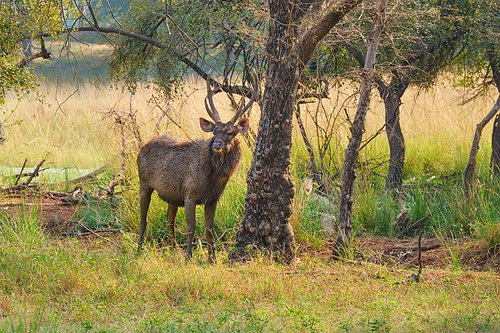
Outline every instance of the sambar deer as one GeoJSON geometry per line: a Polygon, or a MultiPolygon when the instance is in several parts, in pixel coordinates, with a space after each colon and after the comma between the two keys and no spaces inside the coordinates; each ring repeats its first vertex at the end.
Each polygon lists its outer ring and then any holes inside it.
{"type": "Polygon", "coordinates": [[[245,118],[237,122],[238,118],[251,106],[255,98],[255,94],[252,89],[250,101],[243,107],[243,99],[237,112],[229,122],[223,124],[213,102],[213,95],[219,91],[220,87],[213,91],[210,87],[210,72],[207,81],[207,96],[205,100],[205,107],[209,116],[213,119],[214,123],[200,117],[200,126],[204,132],[213,132],[213,137],[208,140],[186,141],[180,142],[169,137],[163,136],[153,138],[141,148],[137,160],[140,183],[140,228],[138,248],[138,253],[140,253],[147,222],[146,220],[152,193],[155,189],[160,198],[168,204],[167,213],[167,219],[173,246],[176,244],[175,229],[175,217],[179,207],[185,207],[185,214],[187,226],[187,241],[186,260],[192,259],[192,243],[196,226],[195,205],[204,205],[208,249],[210,262],[215,259],[215,254],[213,242],[213,225],[217,202],[222,194],[229,179],[239,164],[242,157],[242,149],[237,134],[246,132],[249,126],[249,120],[245,118]]]}

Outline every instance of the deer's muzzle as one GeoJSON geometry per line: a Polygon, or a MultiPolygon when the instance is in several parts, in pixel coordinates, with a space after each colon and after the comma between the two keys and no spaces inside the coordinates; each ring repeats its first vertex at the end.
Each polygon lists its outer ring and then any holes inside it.
{"type": "Polygon", "coordinates": [[[224,146],[223,142],[219,140],[215,140],[213,143],[212,148],[213,146],[214,150],[219,151],[223,149],[224,147],[224,146]]]}

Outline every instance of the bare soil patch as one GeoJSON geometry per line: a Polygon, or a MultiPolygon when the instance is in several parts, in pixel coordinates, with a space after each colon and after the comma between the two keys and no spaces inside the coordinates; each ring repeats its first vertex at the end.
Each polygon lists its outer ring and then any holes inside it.
{"type": "Polygon", "coordinates": [[[15,216],[29,214],[35,214],[39,216],[43,222],[45,227],[44,230],[49,234],[56,237],[63,237],[70,236],[73,232],[75,223],[73,222],[77,207],[68,203],[55,198],[42,197],[35,193],[29,192],[18,195],[0,199],[0,209],[5,213],[11,216],[15,216]]]}
{"type": "MultiPolygon", "coordinates": [[[[434,238],[423,238],[421,244],[421,260],[423,268],[446,269],[454,266],[464,270],[483,271],[494,271],[500,274],[500,256],[489,253],[486,246],[477,240],[455,240],[434,238]]],[[[418,238],[407,239],[364,237],[352,239],[354,260],[344,260],[349,263],[372,263],[401,268],[416,268],[419,264],[418,257],[419,251],[418,238]]],[[[299,256],[305,256],[319,258],[330,258],[334,240],[329,240],[323,244],[318,251],[307,246],[299,247],[299,256]]]]}

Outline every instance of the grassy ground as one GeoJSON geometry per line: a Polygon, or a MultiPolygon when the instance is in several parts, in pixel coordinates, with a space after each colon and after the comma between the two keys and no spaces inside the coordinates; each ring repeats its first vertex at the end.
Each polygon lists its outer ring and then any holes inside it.
{"type": "MultiPolygon", "coordinates": [[[[449,270],[424,269],[422,283],[404,282],[413,271],[369,264],[355,265],[329,262],[325,259],[299,253],[299,260],[290,266],[280,266],[261,258],[244,265],[231,266],[224,260],[243,213],[247,169],[251,160],[251,149],[244,144],[245,159],[230,182],[218,206],[215,230],[219,261],[213,265],[206,265],[206,251],[197,249],[192,263],[185,263],[181,252],[165,250],[170,243],[165,226],[166,205],[154,196],[150,211],[145,254],[135,257],[138,222],[138,184],[135,161],[138,143],[158,134],[166,134],[181,139],[207,137],[199,128],[198,117],[206,117],[203,102],[205,92],[203,83],[190,80],[183,94],[172,101],[155,101],[151,90],[141,87],[135,95],[104,85],[91,85],[80,79],[57,84],[51,79],[40,87],[47,95],[47,104],[42,104],[29,97],[19,102],[11,101],[0,111],[3,124],[7,123],[5,144],[0,147],[0,186],[9,186],[26,158],[31,169],[45,157],[45,166],[58,171],[50,174],[45,170],[38,181],[67,180],[106,164],[109,169],[95,185],[105,185],[120,167],[123,129],[128,163],[126,182],[117,187],[119,201],[106,205],[90,201],[75,218],[95,229],[119,226],[125,233],[121,236],[88,240],[54,238],[46,233],[38,213],[25,204],[23,214],[13,216],[0,211],[0,331],[31,332],[121,332],[125,331],[154,332],[184,331],[188,332],[321,331],[412,332],[499,331],[499,292],[498,273],[462,271],[459,260],[452,260],[449,270]],[[140,137],[132,135],[131,113],[139,129],[140,137]],[[158,121],[166,108],[169,116],[158,121]],[[116,122],[118,116],[124,122],[123,127],[116,122]]],[[[461,92],[439,85],[434,90],[423,94],[409,91],[404,100],[401,119],[407,147],[404,191],[398,196],[387,195],[383,189],[388,153],[384,132],[361,151],[356,187],[353,219],[355,235],[395,236],[408,225],[394,222],[403,209],[412,222],[431,214],[425,224],[428,237],[463,239],[473,237],[490,257],[498,256],[500,245],[500,186],[497,178],[491,176],[488,168],[491,124],[486,128],[478,157],[477,179],[470,199],[463,193],[461,175],[449,176],[465,168],[475,126],[494,103],[489,97],[474,104],[460,105],[461,92]]],[[[346,115],[336,102],[353,93],[348,88],[332,92],[323,106],[334,120],[330,148],[322,162],[331,175],[329,198],[307,193],[307,154],[299,134],[295,134],[292,155],[292,170],[297,188],[292,223],[298,243],[317,249],[324,246],[326,239],[322,223],[325,216],[336,216],[338,203],[335,173],[340,169],[348,134],[346,115]]],[[[383,107],[375,95],[367,121],[366,138],[376,133],[383,123],[383,107]]],[[[317,106],[311,105],[302,111],[310,139],[315,147],[322,141],[313,124],[317,106]]],[[[214,98],[224,120],[231,116],[227,100],[220,93],[214,98]]],[[[98,48],[91,52],[84,49],[74,52],[81,64],[93,54],[108,51],[98,48]]],[[[183,243],[183,213],[179,210],[179,242],[183,243]]],[[[201,208],[197,214],[199,236],[203,231],[203,217],[201,208]]],[[[257,128],[258,112],[255,106],[251,116],[251,127],[257,128]]],[[[356,103],[352,101],[344,106],[352,119],[356,103]]],[[[319,118],[324,124],[329,118],[322,113],[319,118]]],[[[63,181],[60,190],[71,190],[63,181]]],[[[52,71],[49,63],[44,71],[52,71]]]]}
{"type": "Polygon", "coordinates": [[[446,270],[425,269],[420,283],[406,281],[412,272],[376,265],[350,265],[342,263],[330,263],[326,259],[302,256],[290,266],[282,266],[259,258],[245,265],[228,265],[224,253],[219,253],[219,260],[213,265],[206,265],[206,253],[196,252],[192,263],[186,263],[181,252],[157,251],[147,248],[141,257],[135,257],[135,245],[128,234],[106,240],[98,238],[91,240],[64,239],[56,240],[45,235],[35,212],[26,211],[23,218],[2,218],[0,270],[0,331],[20,332],[273,332],[278,331],[317,332],[457,332],[461,331],[494,332],[499,330],[500,282],[497,274],[446,270]]]}

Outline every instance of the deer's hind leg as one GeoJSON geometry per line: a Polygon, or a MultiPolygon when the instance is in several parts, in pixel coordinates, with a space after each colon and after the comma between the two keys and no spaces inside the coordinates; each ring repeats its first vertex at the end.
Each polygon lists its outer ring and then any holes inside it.
{"type": "Polygon", "coordinates": [[[179,207],[171,204],[169,204],[167,210],[167,224],[170,231],[171,240],[172,244],[172,248],[175,248],[177,244],[176,245],[175,226],[175,219],[177,212],[178,208],[179,207]]]}
{"type": "Polygon", "coordinates": [[[141,218],[140,223],[140,230],[139,235],[138,248],[137,252],[140,254],[142,246],[143,239],[147,223],[147,214],[149,207],[153,190],[153,189],[148,187],[141,184],[140,189],[140,214],[141,218]]]}
{"type": "Polygon", "coordinates": [[[196,201],[193,199],[185,199],[185,212],[187,227],[187,241],[186,260],[189,261],[192,257],[192,243],[195,232],[196,226],[196,201]]]}

